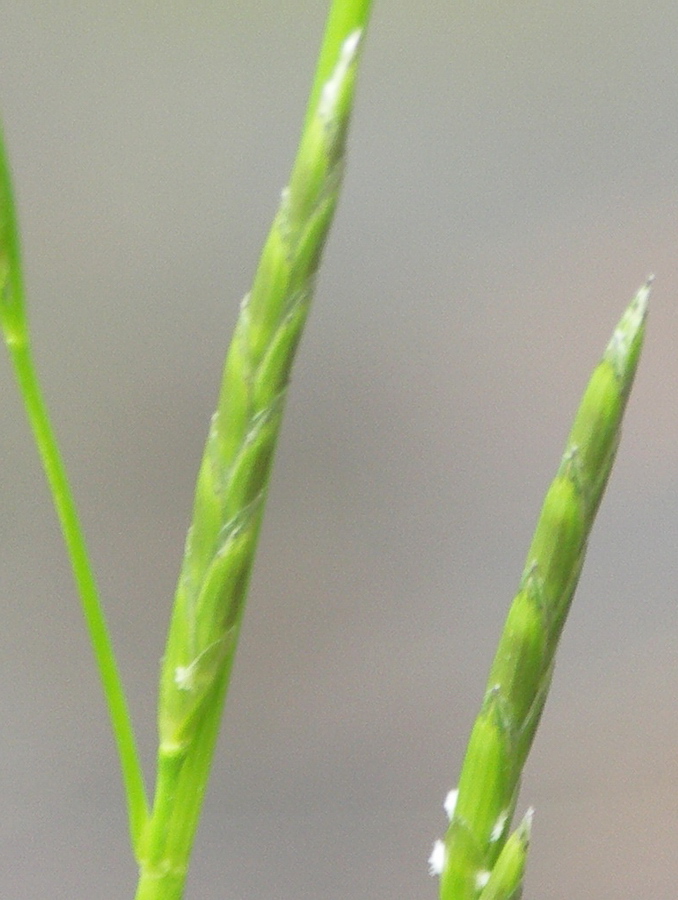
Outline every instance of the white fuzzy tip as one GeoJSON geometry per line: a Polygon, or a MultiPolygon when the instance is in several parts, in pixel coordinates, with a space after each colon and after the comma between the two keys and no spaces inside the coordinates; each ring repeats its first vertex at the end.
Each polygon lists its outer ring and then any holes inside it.
{"type": "Polygon", "coordinates": [[[498,818],[494,826],[490,836],[490,841],[494,843],[500,839],[504,832],[508,818],[508,812],[504,812],[498,818]]]}
{"type": "Polygon", "coordinates": [[[431,854],[428,861],[429,869],[430,876],[441,876],[444,867],[446,851],[444,842],[440,840],[435,840],[431,854]]]}
{"type": "Polygon", "coordinates": [[[455,788],[449,792],[443,804],[443,808],[447,817],[448,822],[451,822],[454,815],[454,811],[457,806],[457,797],[459,796],[459,792],[457,788],[455,788]]]}
{"type": "Polygon", "coordinates": [[[485,870],[481,870],[476,874],[475,881],[476,889],[479,891],[483,889],[487,884],[489,880],[491,875],[490,871],[485,870]]]}
{"type": "MultiPolygon", "coordinates": [[[[348,35],[342,45],[340,59],[349,65],[355,55],[362,37],[362,28],[358,28],[348,35]]],[[[654,278],[654,276],[649,277],[654,278]]]]}
{"type": "Polygon", "coordinates": [[[355,29],[342,43],[337,63],[330,77],[325,83],[323,87],[319,105],[319,113],[323,119],[332,117],[336,102],[350,67],[355,59],[362,35],[362,29],[355,29]]]}
{"type": "Polygon", "coordinates": [[[190,666],[176,666],[174,673],[174,681],[176,686],[179,690],[190,691],[193,689],[194,675],[194,667],[190,666]]]}
{"type": "Polygon", "coordinates": [[[454,815],[455,810],[458,797],[458,789],[454,789],[449,791],[444,801],[443,807],[449,821],[451,821],[454,815]]]}

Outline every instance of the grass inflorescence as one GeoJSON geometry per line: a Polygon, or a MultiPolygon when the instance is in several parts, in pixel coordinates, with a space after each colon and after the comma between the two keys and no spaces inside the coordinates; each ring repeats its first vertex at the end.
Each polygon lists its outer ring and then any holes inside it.
{"type": "MultiPolygon", "coordinates": [[[[136,900],[181,900],[233,664],[292,366],[310,308],[322,254],[340,194],[358,64],[372,5],[370,0],[333,0],[294,164],[262,252],[251,290],[242,301],[197,479],[193,511],[176,590],[159,683],[157,768],[152,802],[147,793],[128,709],[95,579],[65,469],[47,411],[32,356],[20,255],[19,234],[7,159],[0,139],[0,323],[61,524],[107,704],[122,769],[132,846],[140,871],[136,900]]],[[[640,354],[650,285],[648,280],[627,309],[589,383],[575,419],[558,472],[547,493],[518,588],[491,669],[482,705],[470,737],[457,789],[445,801],[450,826],[430,857],[431,870],[440,877],[440,900],[518,900],[522,889],[533,811],[512,830],[522,771],[539,723],[551,681],[557,646],[582,568],[588,538],[615,458],[622,419],[640,354]]]]}
{"type": "Polygon", "coordinates": [[[643,341],[651,278],[629,304],[587,386],[570,432],[558,472],[547,491],[517,593],[510,608],[491,669],[482,706],[470,735],[458,786],[446,803],[449,825],[444,841],[436,843],[430,863],[432,871],[440,876],[440,900],[512,900],[521,890],[532,817],[530,810],[512,836],[510,828],[517,802],[522,771],[539,723],[552,678],[556,650],[584,562],[588,538],[615,459],[625,407],[635,374],[643,341]]]}

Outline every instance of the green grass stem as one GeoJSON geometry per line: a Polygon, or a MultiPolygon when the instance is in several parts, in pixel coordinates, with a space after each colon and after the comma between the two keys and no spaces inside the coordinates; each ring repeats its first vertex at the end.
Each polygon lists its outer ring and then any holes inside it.
{"type": "Polygon", "coordinates": [[[472,730],[455,799],[446,804],[450,822],[444,842],[437,842],[431,861],[432,872],[440,875],[440,900],[508,900],[519,897],[529,836],[529,818],[509,837],[523,767],[532,744],[551,681],[557,646],[582,568],[588,538],[615,459],[623,415],[641,351],[650,285],[649,280],[639,291],[621,319],[599,365],[593,373],[574,421],[558,473],[547,492],[516,597],[512,603],[490,673],[483,704],[472,730]]]}
{"type": "Polygon", "coordinates": [[[126,798],[132,845],[136,853],[149,816],[148,803],[131,720],[95,578],[66,472],[46,407],[31,350],[29,330],[26,313],[18,226],[9,171],[4,144],[0,133],[0,326],[8,349],[23,402],[47,479],[64,538],[105,697],[119,756],[126,798]]]}

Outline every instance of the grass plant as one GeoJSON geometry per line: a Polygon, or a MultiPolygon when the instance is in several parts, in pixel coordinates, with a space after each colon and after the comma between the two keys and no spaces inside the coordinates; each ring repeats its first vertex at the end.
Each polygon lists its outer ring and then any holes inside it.
{"type": "MultiPolygon", "coordinates": [[[[73,498],[32,358],[15,209],[6,154],[0,141],[0,323],[64,536],[104,692],[121,765],[133,852],[140,867],[136,900],[179,900],[183,897],[189,861],[229,684],[292,364],[311,303],[317,271],[339,195],[358,63],[372,0],[333,0],[294,165],[265,245],[250,293],[244,298],[226,360],[217,406],[209,426],[160,674],[157,770],[152,800],[145,785],[126,699],[73,498]]],[[[622,418],[642,346],[649,281],[630,304],[592,377],[576,417],[558,473],[547,494],[520,583],[490,673],[483,704],[471,734],[458,786],[446,802],[450,828],[431,856],[431,869],[440,876],[440,900],[515,900],[521,895],[532,813],[511,833],[521,776],[548,693],[557,645],[582,567],[587,540],[615,458],[622,418]]]]}

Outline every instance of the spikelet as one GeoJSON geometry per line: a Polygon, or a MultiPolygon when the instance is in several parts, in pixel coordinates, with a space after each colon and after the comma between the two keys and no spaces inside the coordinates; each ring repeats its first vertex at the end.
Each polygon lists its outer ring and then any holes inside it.
{"type": "Polygon", "coordinates": [[[312,297],[316,272],[338,197],[344,161],[344,146],[351,106],[361,33],[358,29],[345,38],[333,71],[322,89],[312,117],[308,120],[291,177],[263,250],[251,292],[244,298],[226,362],[217,409],[213,417],[197,482],[193,516],[176,593],[171,624],[161,674],[159,714],[160,749],[163,754],[184,754],[195,733],[203,706],[232,660],[260,523],[265,491],[280,424],[290,371],[312,297]]]}
{"type": "Polygon", "coordinates": [[[519,897],[529,832],[527,821],[509,838],[509,828],[516,802],[522,770],[534,737],[549,688],[557,645],[582,568],[586,545],[616,454],[624,410],[633,381],[643,340],[651,278],[639,291],[619,323],[599,365],[595,369],[576,415],[559,470],[547,492],[516,596],[512,603],[491,670],[481,711],[472,730],[461,773],[458,794],[442,850],[437,846],[436,865],[440,872],[440,900],[507,900],[519,897]]]}

